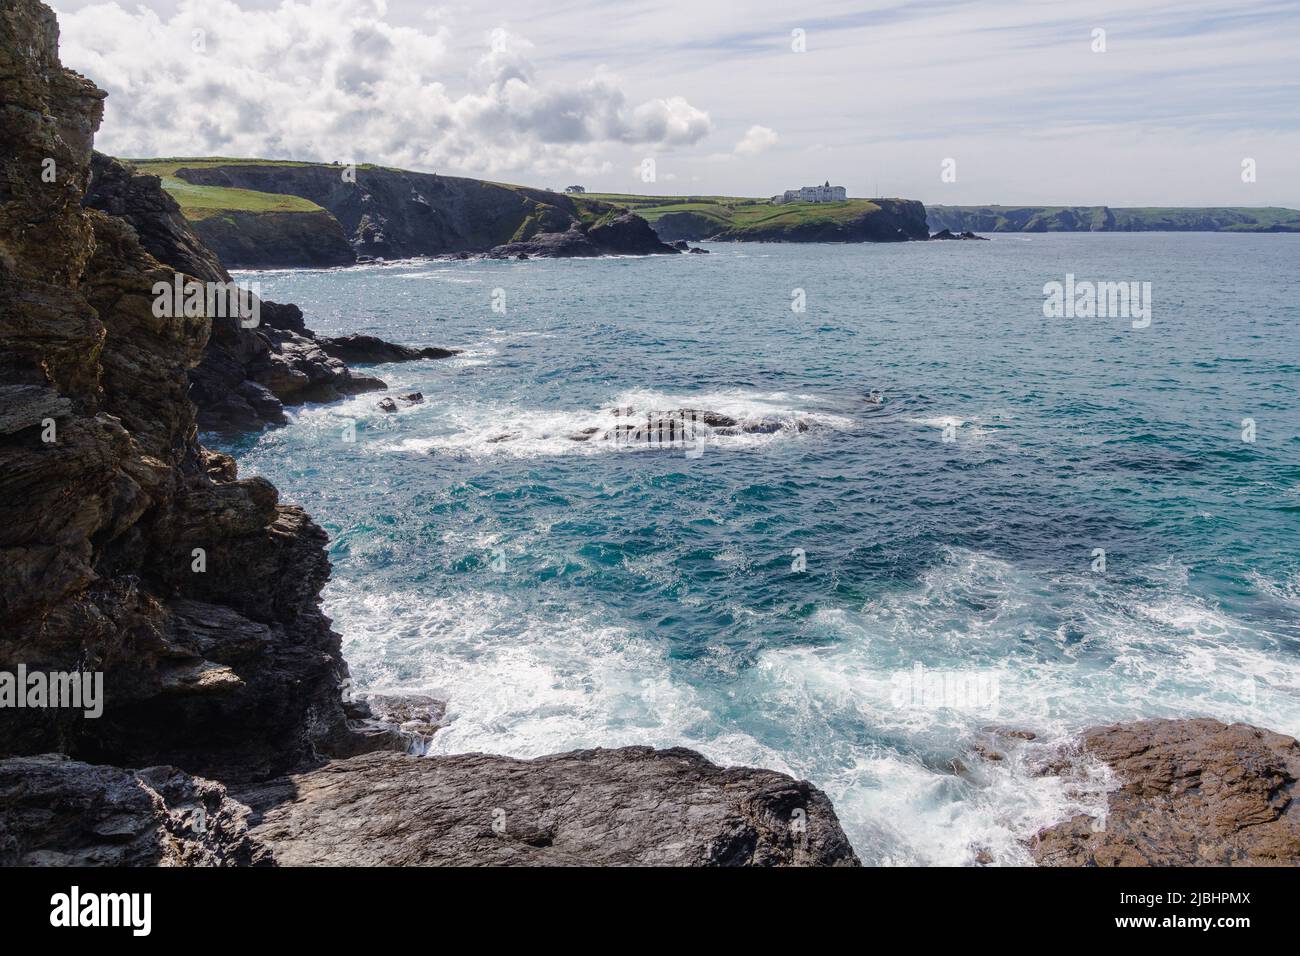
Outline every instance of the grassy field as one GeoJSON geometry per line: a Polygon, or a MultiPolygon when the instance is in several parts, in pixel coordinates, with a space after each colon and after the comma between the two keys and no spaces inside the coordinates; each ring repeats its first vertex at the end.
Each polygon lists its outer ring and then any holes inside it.
{"type": "Polygon", "coordinates": [[[142,172],[160,176],[162,186],[179,204],[186,219],[196,221],[231,212],[319,213],[324,211],[317,204],[297,196],[223,187],[194,185],[176,177],[177,169],[235,165],[268,165],[303,167],[315,164],[286,161],[248,160],[209,157],[194,159],[172,157],[155,159],[122,159],[125,163],[142,172]]]}
{"type": "MultiPolygon", "coordinates": [[[[318,204],[299,196],[244,189],[192,184],[177,177],[177,171],[184,168],[194,169],[230,166],[263,166],[301,168],[337,165],[287,160],[271,160],[229,157],[161,157],[157,158],[121,158],[123,162],[142,172],[159,176],[164,189],[175,198],[188,219],[195,221],[231,212],[315,213],[324,211],[318,204]]],[[[593,221],[609,211],[609,205],[595,200],[584,202],[582,196],[573,196],[584,220],[593,221]]],[[[513,184],[484,181],[486,185],[528,193],[544,192],[513,184]]],[[[405,171],[392,167],[364,163],[355,165],[358,171],[383,170],[400,173],[405,171]]]]}
{"type": "Polygon", "coordinates": [[[766,199],[718,196],[645,196],[630,194],[586,194],[586,198],[627,207],[652,223],[669,214],[688,213],[708,219],[720,229],[743,230],[751,228],[784,228],[806,224],[856,221],[865,214],[878,211],[880,207],[868,199],[853,199],[830,203],[794,203],[775,205],[766,199]]]}

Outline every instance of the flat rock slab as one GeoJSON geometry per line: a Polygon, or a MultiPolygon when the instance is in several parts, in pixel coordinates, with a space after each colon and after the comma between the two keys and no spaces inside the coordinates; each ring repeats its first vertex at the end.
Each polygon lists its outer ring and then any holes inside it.
{"type": "Polygon", "coordinates": [[[1039,832],[1032,842],[1032,852],[1039,864],[1073,866],[1223,866],[1300,864],[1300,803],[1295,799],[1300,770],[1300,746],[1294,738],[1244,724],[1227,725],[1212,719],[1152,720],[1094,728],[1084,734],[1080,751],[1067,757],[1100,759],[1114,770],[1120,787],[1109,795],[1107,816],[1103,822],[1083,814],[1039,832]]]}
{"type": "Polygon", "coordinates": [[[238,795],[256,809],[250,836],[271,851],[279,865],[583,865],[766,866],[859,865],[826,796],[810,784],[773,771],[718,767],[691,750],[630,747],[577,751],[527,760],[479,754],[425,757],[380,752],[337,761],[238,795]]]}

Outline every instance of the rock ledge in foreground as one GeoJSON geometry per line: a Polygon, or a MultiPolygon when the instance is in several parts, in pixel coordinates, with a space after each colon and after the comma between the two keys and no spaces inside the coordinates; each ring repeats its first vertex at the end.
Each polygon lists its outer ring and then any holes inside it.
{"type": "Polygon", "coordinates": [[[1100,759],[1114,770],[1120,787],[1109,795],[1107,818],[1103,824],[1083,814],[1039,832],[1032,841],[1031,850],[1039,864],[1066,866],[1235,866],[1300,864],[1300,803],[1294,799],[1300,772],[1300,746],[1294,738],[1240,723],[1229,725],[1210,719],[1145,721],[1094,728],[1085,732],[1079,757],[1100,759]]]}
{"type": "Polygon", "coordinates": [[[810,784],[772,771],[744,768],[722,769],[689,749],[626,748],[577,751],[527,760],[479,754],[427,757],[375,753],[337,761],[239,795],[263,814],[250,834],[284,865],[482,865],[855,866],[859,864],[826,796],[810,784]]]}
{"type": "Polygon", "coordinates": [[[0,866],[244,866],[270,863],[269,856],[247,836],[248,808],[227,798],[224,786],[165,765],[134,771],[72,760],[59,753],[0,760],[0,866]]]}

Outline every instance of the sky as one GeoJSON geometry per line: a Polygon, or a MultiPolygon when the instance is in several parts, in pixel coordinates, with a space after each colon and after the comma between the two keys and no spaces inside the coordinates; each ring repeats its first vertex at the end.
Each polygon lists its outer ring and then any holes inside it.
{"type": "Polygon", "coordinates": [[[967,0],[836,2],[665,0],[505,0],[437,5],[436,0],[150,0],[132,3],[52,0],[61,22],[61,59],[110,93],[96,147],[122,157],[212,155],[371,163],[560,189],[575,183],[602,192],[761,196],[829,180],[855,196],[899,196],[936,204],[1277,205],[1300,209],[1300,2],[1289,0],[967,0]]]}

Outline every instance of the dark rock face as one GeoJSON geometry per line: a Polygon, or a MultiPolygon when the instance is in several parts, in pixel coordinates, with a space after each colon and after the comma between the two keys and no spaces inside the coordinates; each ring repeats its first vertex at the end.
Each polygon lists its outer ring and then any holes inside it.
{"type": "Polygon", "coordinates": [[[127,220],[134,227],[144,248],[154,257],[184,273],[206,281],[228,281],[225,268],[306,266],[321,267],[351,265],[356,259],[337,222],[326,213],[248,213],[231,211],[192,224],[185,218],[174,199],[162,189],[159,177],[135,172],[111,158],[95,152],[92,164],[92,179],[84,199],[86,205],[127,220]]]}
{"type": "MultiPolygon", "coordinates": [[[[309,199],[328,211],[357,256],[372,258],[397,258],[460,252],[481,252],[540,231],[564,231],[569,223],[581,218],[571,197],[540,190],[503,186],[476,180],[364,166],[355,169],[355,181],[349,181],[342,166],[263,166],[233,165],[178,169],[177,177],[196,184],[225,186],[294,195],[309,199]]],[[[225,258],[224,235],[207,234],[202,224],[199,231],[225,258]]],[[[251,246],[249,266],[266,265],[266,248],[251,246]]],[[[287,265],[307,265],[303,261],[283,263],[287,265]]]]}
{"type": "Polygon", "coordinates": [[[92,152],[90,180],[82,202],[86,206],[125,220],[132,226],[142,247],[157,260],[201,281],[227,282],[229,277],[221,260],[195,234],[174,199],[161,188],[161,180],[156,176],[135,173],[117,161],[98,152],[92,152]]]}
{"type": "MultiPolygon", "coordinates": [[[[328,354],[314,338],[297,306],[261,301],[257,328],[245,328],[237,315],[211,315],[209,340],[198,364],[189,371],[190,397],[198,407],[198,426],[204,430],[227,431],[253,430],[286,422],[283,405],[336,400],[344,396],[386,387],[379,379],[353,374],[343,361],[328,354]]],[[[195,233],[174,200],[161,187],[158,177],[134,173],[116,161],[95,153],[89,187],[83,204],[108,213],[129,224],[150,256],[178,272],[203,282],[228,283],[232,280],[222,262],[195,233]]]]}
{"type": "Polygon", "coordinates": [[[0,10],[0,154],[10,158],[0,168],[0,528],[0,668],[103,673],[104,715],[95,720],[72,708],[0,709],[0,754],[26,755],[51,751],[134,766],[177,762],[192,770],[232,766],[251,773],[279,771],[325,751],[350,732],[338,689],[346,674],[336,635],[319,610],[319,589],[328,572],[323,533],[300,509],[280,504],[274,488],[261,479],[238,480],[233,461],[199,446],[187,372],[202,358],[212,325],[206,316],[163,318],[153,315],[151,286],[175,276],[141,245],[141,233],[160,247],[173,242],[190,267],[207,271],[213,263],[166,222],[134,228],[129,218],[148,206],[148,184],[114,177],[98,196],[129,214],[124,219],[81,205],[92,172],[91,139],[100,119],[102,92],[58,63],[55,16],[36,0],[13,0],[0,10]],[[42,179],[45,158],[55,159],[55,181],[42,179]]]}
{"type": "Polygon", "coordinates": [[[655,221],[653,228],[661,240],[672,243],[680,249],[679,243],[684,243],[688,240],[706,240],[719,231],[718,220],[693,212],[671,212],[663,215],[655,221]]]}
{"type": "Polygon", "coordinates": [[[361,334],[352,334],[335,338],[316,337],[315,341],[328,356],[347,362],[361,364],[376,364],[424,359],[442,359],[458,354],[460,350],[431,347],[415,348],[390,343],[373,336],[361,334]]]}
{"type": "Polygon", "coordinates": [[[769,771],[743,768],[721,769],[691,750],[631,747],[611,750],[586,750],[528,760],[474,754],[421,758],[395,754],[372,754],[338,762],[239,794],[261,814],[251,834],[283,865],[487,865],[850,866],[859,864],[824,794],[809,784],[769,771]]]}
{"type": "Polygon", "coordinates": [[[204,243],[219,254],[222,261],[230,268],[325,268],[354,265],[357,255],[336,219],[327,212],[321,210],[301,212],[261,212],[229,211],[199,220],[193,224],[194,231],[204,243]]]}
{"type": "MultiPolygon", "coordinates": [[[[642,218],[631,213],[611,213],[594,224],[585,222],[571,197],[542,190],[504,186],[475,180],[370,167],[357,168],[352,180],[343,166],[267,166],[236,164],[177,169],[177,177],[195,184],[224,186],[299,196],[326,208],[355,260],[453,254],[484,253],[497,258],[564,257],[671,253],[642,218]]],[[[249,230],[232,218],[211,217],[195,224],[196,232],[229,263],[250,267],[330,265],[307,240],[283,235],[273,242],[258,240],[259,229],[282,229],[273,223],[249,230]]],[[[293,221],[305,224],[307,217],[292,213],[293,221]]],[[[249,217],[262,220],[266,213],[249,217]]]]}
{"type": "Polygon", "coordinates": [[[85,764],[58,754],[0,760],[0,866],[244,866],[270,863],[269,854],[248,837],[248,808],[229,799],[223,786],[163,765],[137,771],[85,764]]]}
{"type": "Polygon", "coordinates": [[[495,247],[486,254],[488,258],[559,258],[622,255],[677,254],[680,250],[661,241],[647,222],[635,214],[623,212],[605,218],[591,226],[574,221],[564,232],[541,232],[526,240],[512,242],[495,247]]]}
{"type": "Polygon", "coordinates": [[[1293,798],[1300,775],[1300,747],[1295,739],[1243,724],[1226,725],[1211,719],[1153,720],[1095,728],[1085,733],[1080,751],[1062,757],[1065,772],[1081,757],[1101,760],[1112,768],[1120,785],[1110,796],[1104,824],[1084,814],[1044,830],[1033,839],[1032,852],[1039,864],[1070,866],[1196,866],[1297,865],[1300,861],[1300,802],[1293,798]]]}

